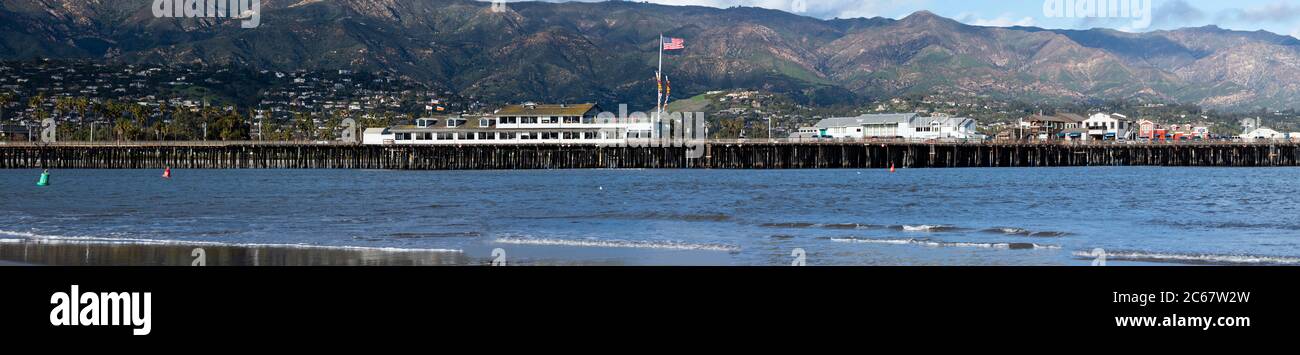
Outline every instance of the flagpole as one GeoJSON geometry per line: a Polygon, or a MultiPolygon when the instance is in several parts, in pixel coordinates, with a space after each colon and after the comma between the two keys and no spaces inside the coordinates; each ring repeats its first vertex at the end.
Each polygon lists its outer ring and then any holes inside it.
{"type": "MultiPolygon", "coordinates": [[[[656,112],[654,120],[652,120],[652,136],[657,136],[657,128],[658,122],[662,115],[663,107],[662,87],[659,88],[656,103],[656,112]]],[[[661,32],[657,45],[659,50],[658,67],[656,74],[657,81],[662,80],[662,67],[663,61],[664,37],[661,32]]]]}

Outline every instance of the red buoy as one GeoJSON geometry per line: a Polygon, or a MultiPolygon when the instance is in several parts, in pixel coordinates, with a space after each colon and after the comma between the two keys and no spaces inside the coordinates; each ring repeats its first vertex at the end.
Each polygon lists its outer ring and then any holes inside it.
{"type": "Polygon", "coordinates": [[[169,167],[166,167],[162,176],[165,179],[170,179],[171,177],[171,171],[169,167]]]}
{"type": "Polygon", "coordinates": [[[891,163],[891,165],[889,171],[890,172],[892,173],[895,172],[895,167],[894,163],[891,163]]]}

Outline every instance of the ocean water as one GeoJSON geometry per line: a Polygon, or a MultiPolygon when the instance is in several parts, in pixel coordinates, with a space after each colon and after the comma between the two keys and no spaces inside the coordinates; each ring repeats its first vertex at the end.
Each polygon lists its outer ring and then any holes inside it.
{"type": "Polygon", "coordinates": [[[428,264],[491,262],[495,248],[512,264],[687,265],[790,265],[800,254],[807,265],[1090,265],[1095,248],[1104,250],[1108,265],[1223,264],[1300,265],[1300,168],[1212,168],[1086,167],[1080,168],[901,169],[892,174],[885,170],[565,170],[497,171],[259,170],[174,170],[174,179],[162,180],[158,170],[53,170],[51,187],[36,187],[39,170],[0,170],[0,250],[34,243],[85,244],[198,245],[238,247],[287,247],[308,250],[377,250],[388,254],[417,253],[456,254],[428,264]]]}

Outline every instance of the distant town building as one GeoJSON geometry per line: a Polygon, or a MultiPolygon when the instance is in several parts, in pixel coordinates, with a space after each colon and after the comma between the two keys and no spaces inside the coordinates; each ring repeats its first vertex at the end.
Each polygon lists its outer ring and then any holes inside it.
{"type": "Polygon", "coordinates": [[[1059,113],[1055,115],[1034,115],[1021,120],[1020,124],[1016,131],[1008,133],[1010,137],[1019,137],[1019,139],[1030,139],[1043,140],[1064,139],[1071,138],[1067,135],[1061,134],[1067,130],[1078,128],[1086,120],[1083,116],[1071,113],[1059,113]]]}
{"type": "Polygon", "coordinates": [[[1241,139],[1248,142],[1266,140],[1283,140],[1288,139],[1288,135],[1266,127],[1260,127],[1244,133],[1240,137],[1241,139]]]}
{"type": "Polygon", "coordinates": [[[1155,136],[1155,131],[1158,127],[1158,124],[1150,120],[1144,119],[1139,119],[1136,123],[1138,130],[1137,137],[1143,139],[1151,139],[1155,136]]]}
{"type": "Polygon", "coordinates": [[[1132,138],[1130,134],[1134,131],[1134,127],[1133,121],[1121,114],[1095,113],[1082,122],[1082,127],[1087,129],[1088,140],[1115,140],[1132,138]]]}

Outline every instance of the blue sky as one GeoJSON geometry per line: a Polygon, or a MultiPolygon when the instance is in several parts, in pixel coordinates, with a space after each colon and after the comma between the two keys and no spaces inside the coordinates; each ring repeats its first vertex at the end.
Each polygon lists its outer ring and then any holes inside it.
{"type": "Polygon", "coordinates": [[[1081,29],[1102,27],[1134,32],[1211,25],[1238,30],[1266,30],[1275,33],[1300,37],[1300,0],[1059,0],[644,0],[649,2],[673,5],[699,5],[725,8],[740,5],[777,9],[820,18],[882,17],[900,18],[918,10],[926,10],[970,24],[998,26],[1022,25],[1050,28],[1081,29]],[[1151,1],[1150,26],[1141,26],[1142,21],[1126,18],[1049,17],[1045,15],[1044,1],[1074,2],[1079,1],[1151,1]]]}

